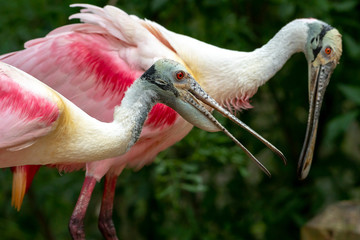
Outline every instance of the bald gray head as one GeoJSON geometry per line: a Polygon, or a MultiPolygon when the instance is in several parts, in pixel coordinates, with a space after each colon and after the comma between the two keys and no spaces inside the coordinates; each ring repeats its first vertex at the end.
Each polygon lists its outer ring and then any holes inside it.
{"type": "Polygon", "coordinates": [[[338,63],[342,53],[342,40],[341,35],[338,30],[326,23],[315,19],[309,19],[307,24],[308,28],[308,34],[307,41],[305,47],[305,53],[307,58],[309,62],[319,61],[322,60],[321,63],[324,64],[331,62],[338,63]]]}
{"type": "Polygon", "coordinates": [[[175,61],[167,59],[162,59],[157,61],[141,76],[140,80],[143,81],[148,82],[148,87],[155,90],[160,98],[159,100],[165,103],[172,100],[175,97],[179,97],[180,93],[178,89],[174,85],[179,82],[190,81],[195,81],[190,74],[189,74],[184,66],[175,61]]]}

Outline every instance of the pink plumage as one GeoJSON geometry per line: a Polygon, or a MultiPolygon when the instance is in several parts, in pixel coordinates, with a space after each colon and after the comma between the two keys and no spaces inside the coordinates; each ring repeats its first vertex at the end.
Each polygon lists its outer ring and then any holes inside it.
{"type": "Polygon", "coordinates": [[[1,121],[0,128],[1,135],[0,142],[0,148],[12,147],[29,142],[31,140],[46,134],[51,130],[51,126],[57,119],[59,115],[59,110],[57,104],[44,96],[40,96],[25,88],[18,83],[14,81],[5,72],[0,74],[0,117],[1,121]]]}
{"type": "MultiPolygon", "coordinates": [[[[5,75],[0,75],[0,107],[1,113],[7,112],[8,114],[15,115],[19,118],[25,120],[23,121],[28,121],[36,119],[40,122],[47,126],[56,120],[59,114],[59,111],[56,104],[43,97],[38,96],[24,89],[17,83],[13,81],[10,81],[9,77],[5,75]]],[[[1,118],[2,119],[6,117],[4,113],[1,118]]]]}

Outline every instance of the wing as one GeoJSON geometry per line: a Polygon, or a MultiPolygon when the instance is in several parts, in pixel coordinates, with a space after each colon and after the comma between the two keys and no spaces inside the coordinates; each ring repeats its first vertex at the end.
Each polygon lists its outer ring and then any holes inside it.
{"type": "MultiPolygon", "coordinates": [[[[80,5],[87,8],[80,13],[73,15],[72,18],[79,18],[86,23],[69,25],[59,28],[50,33],[46,37],[30,41],[25,44],[26,49],[2,56],[0,60],[20,68],[43,82],[63,95],[90,115],[101,121],[109,122],[113,120],[113,111],[115,106],[120,104],[126,90],[133,82],[138,77],[159,58],[166,58],[177,59],[176,54],[159,40],[135,18],[116,8],[108,6],[104,8],[100,8],[89,5],[80,5]]],[[[154,127],[161,127],[165,124],[172,124],[177,115],[173,110],[165,106],[158,104],[153,110],[147,122],[154,127]]]]}
{"type": "Polygon", "coordinates": [[[50,133],[56,126],[56,121],[61,113],[56,94],[51,90],[31,76],[9,65],[0,62],[0,149],[5,148],[13,151],[27,147],[33,144],[37,139],[50,133]]]}

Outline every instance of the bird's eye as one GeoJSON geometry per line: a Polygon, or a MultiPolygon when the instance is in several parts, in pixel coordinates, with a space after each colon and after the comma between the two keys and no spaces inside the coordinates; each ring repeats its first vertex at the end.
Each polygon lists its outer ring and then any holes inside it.
{"type": "Polygon", "coordinates": [[[178,71],[176,74],[176,78],[179,80],[183,79],[185,75],[186,74],[182,71],[178,71]]]}
{"type": "Polygon", "coordinates": [[[330,47],[326,47],[325,50],[324,50],[327,55],[330,55],[332,53],[332,49],[330,47]]]}

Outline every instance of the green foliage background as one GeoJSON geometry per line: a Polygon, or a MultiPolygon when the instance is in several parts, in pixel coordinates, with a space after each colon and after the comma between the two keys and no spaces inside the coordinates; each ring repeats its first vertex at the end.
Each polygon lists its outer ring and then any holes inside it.
{"type": "MultiPolygon", "coordinates": [[[[126,170],[118,180],[115,202],[114,219],[120,239],[205,239],[236,239],[257,240],[300,239],[300,227],[330,203],[347,199],[360,200],[360,139],[359,112],[360,100],[359,67],[360,55],[359,34],[360,30],[359,1],[353,0],[338,1],[322,0],[301,1],[289,0],[252,1],[220,0],[157,0],[151,1],[133,0],[121,1],[109,1],[129,13],[156,21],[170,30],[185,34],[221,47],[245,51],[250,51],[263,45],[285,24],[296,18],[312,17],[320,19],[337,28],[343,34],[343,54],[340,65],[335,70],[326,94],[320,121],[315,158],[309,177],[301,182],[296,179],[296,166],[305,133],[308,106],[307,87],[307,64],[302,53],[296,54],[252,99],[253,109],[239,113],[239,117],[281,149],[290,161],[286,166],[260,143],[228,121],[221,120],[270,170],[274,176],[269,179],[228,139],[222,133],[208,133],[195,129],[182,141],[159,155],[153,164],[137,172],[126,170]]],[[[10,205],[12,175],[9,170],[0,171],[0,179],[2,184],[0,196],[0,239],[70,239],[67,228],[68,221],[82,185],[84,175],[82,171],[61,175],[54,169],[42,168],[37,176],[20,212],[16,212],[10,205]]],[[[43,36],[54,28],[70,23],[67,16],[79,10],[69,8],[70,0],[18,0],[14,1],[0,1],[0,54],[22,49],[24,41],[43,36]]],[[[86,218],[86,229],[87,239],[102,239],[97,227],[97,217],[100,206],[102,184],[97,184],[86,218]]],[[[107,1],[98,0],[90,2],[99,6],[107,5],[107,1]]]]}

